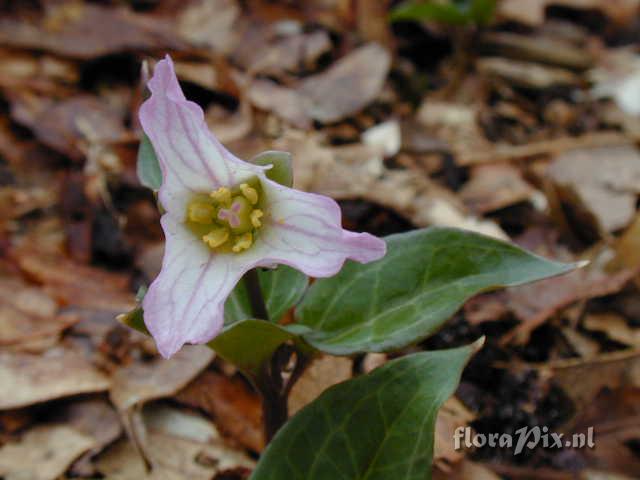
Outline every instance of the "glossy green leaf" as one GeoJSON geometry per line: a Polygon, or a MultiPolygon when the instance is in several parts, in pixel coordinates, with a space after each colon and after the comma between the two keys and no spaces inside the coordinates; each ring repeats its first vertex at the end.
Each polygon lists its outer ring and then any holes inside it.
{"type": "Polygon", "coordinates": [[[440,406],[454,391],[459,381],[463,367],[480,343],[457,349],[418,353],[392,361],[368,374],[337,385],[329,389],[290,420],[278,433],[263,454],[250,480],[387,480],[391,479],[422,480],[430,478],[433,449],[435,419],[440,406]]]}
{"type": "MultiPolygon", "coordinates": [[[[302,273],[288,266],[281,265],[274,269],[259,269],[258,274],[270,321],[275,322],[281,319],[284,314],[299,301],[308,285],[308,278],[302,273]]],[[[225,304],[225,325],[253,317],[246,288],[243,282],[239,282],[225,304]]]]}
{"type": "Polygon", "coordinates": [[[141,140],[138,152],[137,161],[137,175],[142,185],[155,191],[159,189],[162,183],[162,174],[156,154],[150,140],[146,134],[144,134],[141,140]]]}
{"type": "Polygon", "coordinates": [[[313,330],[304,338],[318,350],[338,355],[346,355],[361,352],[394,350],[418,341],[435,332],[467,299],[481,292],[500,287],[517,285],[564,273],[574,269],[576,265],[553,262],[527,252],[514,245],[472,232],[449,228],[430,228],[387,237],[388,254],[379,261],[367,264],[348,263],[339,274],[331,278],[317,280],[309,289],[296,311],[297,321],[313,330]]]}
{"type": "Polygon", "coordinates": [[[218,336],[208,343],[208,346],[224,359],[232,363],[249,376],[256,377],[260,375],[264,364],[270,360],[274,352],[284,343],[290,341],[296,344],[301,344],[301,340],[294,332],[276,324],[260,320],[250,319],[240,321],[226,327],[218,336]]]}

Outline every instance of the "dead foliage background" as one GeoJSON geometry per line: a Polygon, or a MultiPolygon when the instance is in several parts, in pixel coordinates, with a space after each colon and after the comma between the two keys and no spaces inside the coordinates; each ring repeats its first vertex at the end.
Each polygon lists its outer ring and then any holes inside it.
{"type": "MultiPolygon", "coordinates": [[[[134,306],[134,292],[158,273],[163,242],[153,196],[136,181],[135,161],[140,129],[135,113],[141,101],[140,63],[171,52],[187,96],[204,106],[212,131],[238,156],[246,158],[269,148],[293,152],[297,187],[340,199],[347,227],[383,235],[429,225],[455,225],[511,240],[543,255],[564,260],[590,259],[590,266],[566,276],[472,299],[439,334],[415,348],[439,348],[465,344],[485,333],[488,342],[467,369],[457,393],[438,416],[435,478],[472,479],[640,478],[640,219],[637,206],[640,189],[640,107],[639,4],[638,0],[503,0],[491,28],[388,22],[389,1],[346,0],[276,1],[202,0],[54,1],[0,2],[0,476],[8,480],[74,478],[144,479],[246,479],[263,447],[258,398],[238,374],[203,347],[186,348],[170,361],[159,360],[152,341],[116,324],[114,316],[134,306]],[[594,425],[597,448],[580,450],[530,450],[517,457],[500,449],[453,450],[454,428],[469,424],[478,432],[512,433],[522,426],[544,425],[566,434],[594,425]]],[[[312,365],[293,392],[290,409],[294,412],[329,385],[380,366],[388,356],[375,353],[361,358],[322,358],[312,365]]]]}

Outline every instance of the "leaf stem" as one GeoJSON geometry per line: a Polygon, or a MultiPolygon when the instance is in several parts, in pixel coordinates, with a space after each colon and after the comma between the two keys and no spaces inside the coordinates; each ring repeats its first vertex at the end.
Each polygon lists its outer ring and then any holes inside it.
{"type": "Polygon", "coordinates": [[[247,271],[243,277],[243,281],[247,290],[253,316],[257,319],[269,321],[269,317],[264,298],[262,294],[257,269],[252,269],[247,271]]]}
{"type": "Polygon", "coordinates": [[[275,353],[257,384],[258,388],[262,394],[263,422],[266,442],[270,442],[277,432],[288,421],[288,397],[292,387],[302,374],[310,362],[310,358],[301,351],[290,345],[284,344],[275,353]],[[291,359],[295,359],[295,365],[285,380],[282,373],[286,369],[286,365],[290,363],[291,359]]]}

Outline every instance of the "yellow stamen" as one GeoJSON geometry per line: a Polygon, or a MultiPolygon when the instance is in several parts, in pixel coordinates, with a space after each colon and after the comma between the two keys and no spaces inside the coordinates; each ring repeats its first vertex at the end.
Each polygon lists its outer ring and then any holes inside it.
{"type": "Polygon", "coordinates": [[[247,232],[236,238],[237,239],[235,243],[232,248],[233,253],[238,253],[249,248],[253,242],[253,237],[251,232],[247,232]]]}
{"type": "Polygon", "coordinates": [[[211,198],[218,202],[226,205],[231,201],[231,197],[232,193],[230,189],[225,187],[220,187],[215,191],[210,194],[211,198]]]}
{"type": "Polygon", "coordinates": [[[227,241],[229,237],[229,233],[228,229],[224,228],[217,228],[212,230],[201,238],[210,248],[217,248],[223,244],[227,241]]]}
{"type": "Polygon", "coordinates": [[[195,201],[189,205],[188,210],[188,216],[189,220],[195,223],[204,224],[211,224],[214,216],[215,210],[213,206],[203,202],[195,201]]]}
{"type": "Polygon", "coordinates": [[[242,193],[252,205],[255,205],[258,201],[258,194],[256,190],[245,183],[244,183],[239,186],[239,187],[242,193]]]}
{"type": "Polygon", "coordinates": [[[250,216],[251,224],[252,224],[254,228],[258,228],[262,226],[262,223],[260,219],[264,215],[262,210],[256,209],[251,212],[250,216]]]}

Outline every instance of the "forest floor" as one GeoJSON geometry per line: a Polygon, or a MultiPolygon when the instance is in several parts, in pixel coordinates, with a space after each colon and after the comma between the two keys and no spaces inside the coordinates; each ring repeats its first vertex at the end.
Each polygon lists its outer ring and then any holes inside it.
{"type": "MultiPolygon", "coordinates": [[[[248,477],[263,447],[259,398],[242,377],[205,347],[187,347],[169,361],[160,359],[151,340],[117,323],[114,317],[135,307],[135,291],[156,277],[164,245],[155,198],[136,179],[136,154],[141,131],[136,112],[142,100],[140,65],[171,53],[186,96],[202,105],[213,133],[239,158],[249,158],[268,148],[292,152],[296,187],[336,197],[343,210],[345,227],[385,235],[433,225],[455,226],[510,240],[541,255],[565,261],[590,260],[588,267],[558,278],[473,298],[439,333],[412,349],[458,347],[486,334],[486,344],[467,367],[456,395],[446,403],[437,420],[434,479],[621,479],[640,478],[640,218],[637,207],[640,190],[640,41],[639,0],[504,0],[488,27],[389,21],[389,2],[358,0],[266,1],[130,1],[68,2],[0,2],[0,477],[8,480],[73,478],[146,479],[240,479],[248,477]],[[524,450],[519,456],[506,448],[454,449],[453,431],[468,424],[478,433],[514,433],[521,427],[543,425],[567,435],[594,427],[596,448],[524,450]]],[[[289,404],[294,412],[328,386],[384,364],[389,354],[370,354],[360,358],[321,358],[311,366],[294,390],[289,404]]]]}

